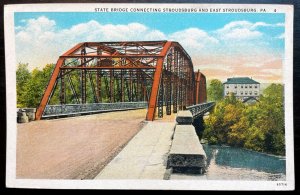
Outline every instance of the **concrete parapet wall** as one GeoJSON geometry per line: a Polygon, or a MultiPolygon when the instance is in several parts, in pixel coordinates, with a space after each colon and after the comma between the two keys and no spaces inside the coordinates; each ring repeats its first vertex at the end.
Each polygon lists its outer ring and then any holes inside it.
{"type": "Polygon", "coordinates": [[[181,125],[191,125],[193,122],[193,117],[192,113],[188,110],[183,110],[185,111],[179,111],[176,118],[176,122],[181,125]]]}
{"type": "Polygon", "coordinates": [[[202,146],[196,133],[195,128],[191,123],[193,120],[193,118],[190,111],[180,111],[177,116],[176,120],[178,123],[175,128],[172,144],[169,154],[168,159],[168,167],[175,169],[192,169],[202,172],[206,165],[206,154],[202,146]],[[181,124],[184,123],[184,125],[181,124]]]}

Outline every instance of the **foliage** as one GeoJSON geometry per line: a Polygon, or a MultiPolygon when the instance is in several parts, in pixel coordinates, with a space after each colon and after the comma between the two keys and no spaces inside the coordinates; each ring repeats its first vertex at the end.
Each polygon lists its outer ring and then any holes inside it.
{"type": "Polygon", "coordinates": [[[212,79],[210,83],[207,92],[208,90],[208,100],[211,101],[218,101],[222,99],[223,97],[223,85],[221,81],[217,79],[212,79]]]}
{"type": "Polygon", "coordinates": [[[272,84],[267,88],[265,89],[259,100],[260,101],[253,105],[244,104],[232,95],[217,103],[214,109],[214,111],[205,121],[205,126],[204,137],[212,144],[226,144],[232,146],[243,147],[257,151],[283,155],[285,154],[285,146],[284,115],[283,92],[283,85],[279,84],[272,84]]]}
{"type": "MultiPolygon", "coordinates": [[[[38,107],[45,90],[47,86],[55,66],[54,64],[48,64],[41,70],[36,68],[30,72],[28,69],[28,64],[23,64],[19,63],[16,74],[17,76],[17,107],[29,107],[34,108],[38,107]]],[[[81,75],[80,71],[73,71],[68,73],[65,77],[65,83],[66,103],[72,104],[80,102],[81,95],[80,93],[81,83],[80,79],[81,75]],[[73,92],[70,84],[70,80],[74,87],[75,93],[73,92]]],[[[95,103],[95,94],[91,85],[96,85],[95,80],[95,74],[91,74],[87,71],[86,78],[86,91],[87,103],[95,103]]],[[[101,77],[101,84],[102,102],[110,102],[109,94],[110,94],[108,86],[110,84],[110,80],[104,77],[101,77]]],[[[58,81],[49,103],[50,104],[60,104],[60,93],[61,89],[60,80],[59,78],[58,81]]],[[[114,93],[115,101],[120,101],[120,93],[119,87],[115,81],[114,84],[114,93]]],[[[128,96],[129,91],[124,90],[125,97],[125,101],[129,101],[128,96]]]]}
{"type": "MultiPolygon", "coordinates": [[[[31,72],[29,72],[27,64],[19,64],[18,66],[16,76],[17,74],[17,106],[20,107],[37,107],[39,104],[45,89],[47,85],[51,75],[54,68],[54,64],[48,64],[41,70],[35,69],[31,72]]],[[[58,97],[54,98],[52,99],[58,99],[58,97]]]]}
{"type": "Polygon", "coordinates": [[[27,84],[30,79],[31,81],[31,75],[28,69],[28,64],[25,64],[19,63],[18,66],[16,73],[16,80],[17,98],[17,107],[25,107],[26,103],[25,105],[26,94],[23,93],[24,89],[27,84]]]}

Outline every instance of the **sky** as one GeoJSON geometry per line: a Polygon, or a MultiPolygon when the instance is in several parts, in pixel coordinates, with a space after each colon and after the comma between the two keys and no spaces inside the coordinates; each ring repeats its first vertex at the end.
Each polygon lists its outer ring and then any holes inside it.
{"type": "Polygon", "coordinates": [[[113,13],[63,12],[16,12],[15,17],[15,33],[16,55],[18,63],[28,63],[30,71],[36,68],[42,69],[47,63],[56,63],[59,56],[79,42],[94,41],[98,42],[105,41],[132,41],[165,40],[178,41],[191,56],[195,71],[199,69],[205,74],[208,80],[217,79],[224,81],[230,77],[250,77],[262,83],[271,82],[282,82],[282,68],[284,57],[284,14],[254,13],[229,13],[159,13],[113,13]]]}

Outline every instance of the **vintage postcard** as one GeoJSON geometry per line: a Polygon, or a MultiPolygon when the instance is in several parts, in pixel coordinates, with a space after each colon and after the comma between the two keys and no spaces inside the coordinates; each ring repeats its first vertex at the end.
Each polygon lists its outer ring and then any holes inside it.
{"type": "Polygon", "coordinates": [[[6,187],[21,188],[92,189],[158,189],[181,190],[291,190],[295,189],[294,174],[293,108],[293,5],[248,4],[98,4],[48,4],[6,5],[4,10],[7,101],[7,150],[6,187]]]}

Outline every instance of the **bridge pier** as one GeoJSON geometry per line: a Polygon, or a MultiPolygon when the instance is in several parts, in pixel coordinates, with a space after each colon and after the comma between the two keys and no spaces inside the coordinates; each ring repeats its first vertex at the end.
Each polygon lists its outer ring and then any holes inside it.
{"type": "Polygon", "coordinates": [[[20,108],[19,110],[18,108],[17,115],[17,122],[20,123],[26,123],[30,121],[34,121],[35,119],[35,115],[36,109],[34,108],[20,108]]]}
{"type": "Polygon", "coordinates": [[[196,118],[195,117],[192,124],[195,128],[197,136],[198,136],[199,140],[201,140],[205,126],[204,128],[204,121],[203,116],[200,116],[196,118]]]}

